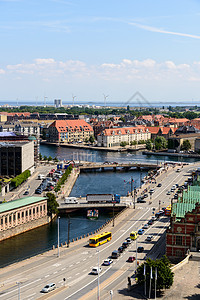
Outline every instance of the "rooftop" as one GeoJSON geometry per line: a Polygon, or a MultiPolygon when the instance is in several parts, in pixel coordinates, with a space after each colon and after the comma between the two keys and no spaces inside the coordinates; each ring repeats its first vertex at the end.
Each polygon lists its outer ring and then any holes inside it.
{"type": "Polygon", "coordinates": [[[29,205],[39,202],[46,199],[45,197],[36,197],[32,196],[30,197],[26,197],[12,201],[11,201],[4,203],[0,204],[0,213],[1,213],[12,210],[29,205]]]}

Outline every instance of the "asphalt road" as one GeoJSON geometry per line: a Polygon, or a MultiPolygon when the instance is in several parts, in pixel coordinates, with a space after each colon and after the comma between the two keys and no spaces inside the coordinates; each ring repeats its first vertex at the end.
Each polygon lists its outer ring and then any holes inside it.
{"type": "MultiPolygon", "coordinates": [[[[14,299],[18,299],[19,287],[20,289],[20,299],[27,300],[39,299],[42,295],[39,291],[48,283],[55,282],[58,288],[47,295],[52,299],[96,299],[97,276],[90,274],[92,267],[97,265],[99,255],[100,264],[105,259],[110,256],[112,251],[117,249],[128,236],[132,230],[137,230],[143,226],[153,215],[153,208],[158,208],[160,200],[161,202],[161,207],[169,205],[171,197],[165,194],[175,183],[182,184],[189,174],[187,172],[193,166],[185,166],[183,170],[179,173],[172,170],[167,173],[162,174],[157,181],[163,183],[161,188],[155,187],[155,192],[152,198],[152,204],[137,204],[135,211],[131,208],[124,213],[123,218],[120,216],[120,220],[116,220],[114,229],[112,228],[113,237],[111,242],[105,244],[97,249],[89,248],[86,241],[81,242],[77,247],[71,247],[62,252],[59,258],[54,254],[39,256],[38,258],[29,260],[24,264],[20,263],[3,269],[0,272],[1,279],[0,286],[0,300],[14,299]],[[66,278],[66,287],[64,288],[63,278],[66,278]],[[19,286],[15,282],[20,282],[19,286]]],[[[110,289],[113,289],[116,295],[116,287],[135,271],[136,263],[130,263],[126,262],[129,256],[136,256],[136,247],[141,246],[145,247],[144,253],[138,253],[138,260],[141,263],[150,250],[165,230],[168,225],[169,219],[164,216],[147,229],[144,234],[139,237],[137,241],[133,241],[123,254],[108,267],[102,266],[102,272],[100,275],[100,287],[101,299],[108,299],[110,289]],[[150,233],[155,237],[151,242],[145,242],[146,238],[150,233]]],[[[158,254],[155,251],[155,259],[158,254]]]]}

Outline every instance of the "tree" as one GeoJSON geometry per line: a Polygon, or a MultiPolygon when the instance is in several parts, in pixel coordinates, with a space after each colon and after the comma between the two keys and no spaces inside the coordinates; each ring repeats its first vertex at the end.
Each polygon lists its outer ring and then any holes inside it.
{"type": "Polygon", "coordinates": [[[157,136],[155,140],[155,149],[157,150],[166,149],[167,147],[167,141],[164,137],[160,136],[157,136]]]}
{"type": "Polygon", "coordinates": [[[146,279],[147,291],[149,288],[151,271],[152,268],[152,275],[153,279],[151,281],[151,287],[155,292],[155,271],[157,267],[157,270],[156,290],[168,289],[172,286],[173,282],[173,279],[174,275],[170,268],[171,266],[170,262],[166,256],[164,256],[160,259],[154,260],[149,259],[145,260],[147,261],[138,267],[136,275],[137,279],[137,284],[140,285],[144,285],[145,281],[144,270],[144,264],[145,264],[145,271],[146,279]]]}
{"type": "Polygon", "coordinates": [[[93,135],[90,135],[89,139],[90,143],[94,143],[95,141],[95,139],[93,135]]]}
{"type": "Polygon", "coordinates": [[[56,156],[53,160],[56,162],[58,162],[59,161],[57,157],[56,156]]]}
{"type": "Polygon", "coordinates": [[[41,153],[39,153],[39,160],[43,160],[41,159],[43,158],[41,153]]]}
{"type": "Polygon", "coordinates": [[[44,160],[48,160],[47,156],[45,154],[43,158],[44,160]]]}
{"type": "Polygon", "coordinates": [[[181,150],[189,151],[187,150],[191,149],[191,144],[189,140],[187,139],[188,140],[184,140],[182,145],[181,146],[181,150]]]}
{"type": "Polygon", "coordinates": [[[48,161],[52,161],[52,157],[50,155],[48,158],[48,161]]]}
{"type": "Polygon", "coordinates": [[[146,141],[146,149],[148,150],[152,150],[153,148],[153,144],[151,140],[150,139],[146,141]]]}
{"type": "Polygon", "coordinates": [[[47,198],[47,209],[48,213],[52,218],[52,214],[56,214],[58,213],[58,209],[57,208],[59,205],[54,194],[52,193],[48,193],[46,194],[47,198]]]}
{"type": "Polygon", "coordinates": [[[128,143],[124,141],[120,143],[121,148],[122,147],[125,147],[127,144],[128,143]]]}
{"type": "Polygon", "coordinates": [[[87,139],[89,138],[85,138],[85,143],[88,143],[89,140],[87,139]]]}
{"type": "Polygon", "coordinates": [[[132,146],[137,144],[137,142],[135,141],[131,141],[130,144],[132,146]]]}

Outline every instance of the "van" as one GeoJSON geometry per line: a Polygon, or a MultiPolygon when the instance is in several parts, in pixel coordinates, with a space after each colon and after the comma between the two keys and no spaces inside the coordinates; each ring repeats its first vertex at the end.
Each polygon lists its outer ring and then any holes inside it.
{"type": "Polygon", "coordinates": [[[38,175],[38,180],[42,180],[45,179],[45,175],[41,174],[38,175]]]}
{"type": "Polygon", "coordinates": [[[64,203],[67,204],[78,204],[78,201],[76,197],[64,197],[64,203]]]}
{"type": "Polygon", "coordinates": [[[117,259],[120,255],[119,251],[118,250],[114,250],[111,255],[111,256],[113,259],[117,259]]]}

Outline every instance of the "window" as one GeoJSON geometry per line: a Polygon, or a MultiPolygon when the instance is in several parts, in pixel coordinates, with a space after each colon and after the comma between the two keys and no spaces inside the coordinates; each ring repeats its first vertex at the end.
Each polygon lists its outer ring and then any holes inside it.
{"type": "Polygon", "coordinates": [[[35,208],[33,208],[33,214],[35,214],[35,208]]]}
{"type": "Polygon", "coordinates": [[[1,218],[1,225],[3,225],[3,218],[1,218]]]}
{"type": "Polygon", "coordinates": [[[26,218],[28,215],[28,210],[26,210],[26,218]]]}
{"type": "Polygon", "coordinates": [[[37,214],[39,211],[39,207],[37,207],[36,210],[37,214]]]}
{"type": "Polygon", "coordinates": [[[22,212],[22,218],[24,218],[24,212],[22,212]]]}
{"type": "Polygon", "coordinates": [[[9,221],[11,224],[11,216],[9,216],[9,221]]]}
{"type": "Polygon", "coordinates": [[[31,209],[29,209],[29,217],[31,214],[31,209]]]}
{"type": "Polygon", "coordinates": [[[182,236],[176,236],[176,245],[182,245],[182,236]]]}
{"type": "Polygon", "coordinates": [[[14,213],[13,215],[13,221],[17,220],[16,219],[16,215],[14,213]]]}
{"type": "Polygon", "coordinates": [[[20,213],[18,213],[18,219],[20,219],[20,213]]]}

